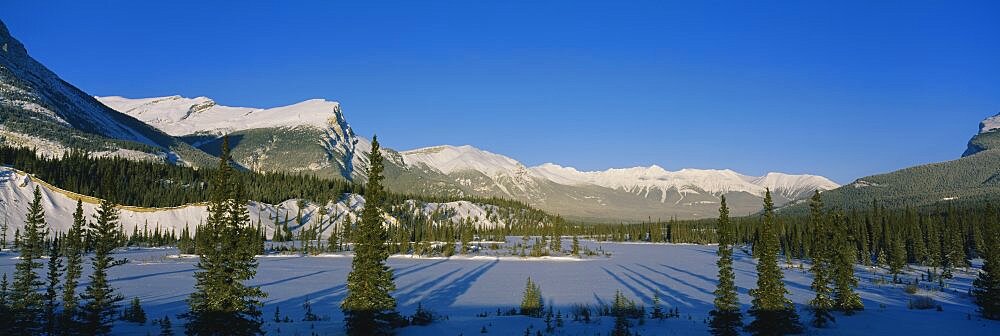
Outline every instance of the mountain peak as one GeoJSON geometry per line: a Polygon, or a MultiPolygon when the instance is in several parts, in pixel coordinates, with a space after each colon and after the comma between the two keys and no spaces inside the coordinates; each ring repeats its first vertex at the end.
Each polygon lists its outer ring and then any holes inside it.
{"type": "Polygon", "coordinates": [[[204,96],[190,98],[174,95],[173,96],[132,99],[118,96],[96,97],[101,102],[116,110],[131,115],[152,125],[171,135],[180,136],[201,133],[224,134],[242,130],[263,128],[282,127],[311,126],[318,127],[343,121],[339,103],[322,99],[311,99],[284,106],[269,108],[237,107],[221,105],[212,99],[204,96]]]}
{"type": "Polygon", "coordinates": [[[984,119],[980,124],[980,134],[991,132],[998,130],[1000,130],[1000,113],[999,113],[991,117],[984,119]]]}
{"type": "Polygon", "coordinates": [[[966,150],[961,157],[965,157],[973,155],[983,151],[1000,148],[1000,113],[991,117],[989,117],[980,122],[979,127],[979,131],[969,142],[966,150]]]}
{"type": "Polygon", "coordinates": [[[455,172],[468,171],[480,172],[488,176],[495,176],[499,174],[512,174],[527,169],[521,163],[511,158],[480,149],[469,145],[456,146],[452,145],[441,145],[400,152],[406,164],[411,166],[422,165],[444,174],[450,174],[455,172]]]}

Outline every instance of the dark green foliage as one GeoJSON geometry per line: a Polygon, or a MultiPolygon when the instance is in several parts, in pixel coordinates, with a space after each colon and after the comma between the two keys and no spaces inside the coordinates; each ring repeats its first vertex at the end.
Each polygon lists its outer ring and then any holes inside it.
{"type": "Polygon", "coordinates": [[[51,335],[56,333],[58,324],[58,319],[57,310],[59,303],[59,296],[57,291],[60,284],[62,273],[64,270],[60,254],[59,239],[54,239],[50,246],[48,255],[49,257],[46,278],[47,282],[44,297],[44,305],[45,303],[43,318],[46,332],[51,335]]]}
{"type": "Polygon", "coordinates": [[[831,250],[833,274],[834,300],[834,307],[838,310],[850,315],[857,311],[865,309],[859,296],[855,291],[858,281],[854,273],[855,253],[853,248],[854,244],[848,233],[847,225],[842,214],[837,212],[832,215],[830,225],[833,235],[831,250]]]}
{"type": "Polygon", "coordinates": [[[209,216],[204,225],[198,227],[196,241],[199,260],[196,266],[199,270],[195,274],[196,281],[195,290],[188,299],[189,312],[182,316],[187,320],[185,330],[188,335],[251,335],[262,334],[261,305],[260,299],[267,296],[259,287],[250,287],[243,283],[256,276],[257,266],[256,255],[260,235],[250,223],[246,200],[240,180],[230,178],[234,172],[230,165],[228,153],[228,141],[223,141],[222,155],[213,182],[211,198],[208,207],[209,216]]]}
{"type": "Polygon", "coordinates": [[[811,255],[812,263],[810,270],[813,275],[813,280],[810,287],[816,295],[809,303],[813,316],[812,325],[821,328],[826,326],[834,319],[830,312],[833,308],[834,302],[830,285],[832,281],[832,268],[830,247],[833,239],[830,226],[823,212],[823,205],[819,191],[816,191],[810,201],[810,205],[813,235],[811,255]]]}
{"type": "Polygon", "coordinates": [[[126,260],[113,258],[111,254],[113,250],[121,245],[118,221],[118,211],[110,201],[103,200],[95,215],[95,221],[91,230],[94,235],[94,253],[91,259],[93,271],[89,278],[90,282],[81,296],[85,302],[83,306],[81,332],[90,335],[106,335],[110,333],[112,323],[116,317],[118,303],[124,298],[109,284],[107,272],[109,268],[123,264],[126,260]]]}
{"type": "Polygon", "coordinates": [[[369,163],[368,180],[364,191],[365,204],[357,231],[351,234],[355,243],[355,255],[352,261],[352,268],[347,279],[347,296],[340,305],[345,315],[345,325],[349,335],[387,335],[402,319],[396,311],[396,300],[389,294],[396,289],[392,270],[385,263],[389,255],[386,245],[389,236],[383,226],[383,209],[385,197],[382,185],[383,159],[377,137],[373,137],[372,149],[369,155],[369,163]]]}
{"type": "Polygon", "coordinates": [[[44,282],[35,271],[43,265],[38,261],[44,253],[44,239],[48,231],[41,202],[40,190],[36,187],[34,191],[33,201],[29,205],[24,227],[24,232],[18,244],[21,259],[16,264],[11,295],[11,308],[13,315],[13,324],[17,326],[15,334],[31,335],[41,333],[43,328],[42,321],[43,296],[39,292],[44,282]]]}
{"type": "Polygon", "coordinates": [[[428,325],[432,323],[436,320],[434,313],[426,309],[422,305],[422,303],[418,303],[418,307],[414,314],[410,318],[410,325],[424,326],[428,325]]]}
{"type": "Polygon", "coordinates": [[[993,207],[989,207],[985,217],[986,224],[983,229],[983,243],[984,241],[983,254],[984,264],[978,276],[973,284],[973,289],[972,293],[983,317],[994,320],[1000,320],[1000,218],[997,217],[996,212],[993,207]]]}
{"type": "Polygon", "coordinates": [[[158,336],[173,336],[174,334],[171,321],[169,317],[170,316],[164,316],[160,321],[159,319],[159,323],[161,330],[158,336]]]}
{"type": "Polygon", "coordinates": [[[0,279],[0,335],[9,335],[13,334],[12,328],[14,327],[12,313],[10,303],[11,305],[8,278],[6,273],[3,273],[0,279]]]}
{"type": "Polygon", "coordinates": [[[632,326],[629,320],[630,317],[639,317],[639,310],[634,302],[623,295],[620,290],[616,290],[611,309],[611,314],[615,319],[614,326],[611,333],[612,336],[629,336],[633,334],[630,332],[632,326]]]}
{"type": "Polygon", "coordinates": [[[529,278],[527,278],[520,308],[520,314],[533,317],[540,317],[544,308],[544,303],[542,293],[539,286],[529,278]]]}
{"type": "MultiPolygon", "coordinates": [[[[725,196],[721,196],[718,223],[718,238],[719,242],[718,249],[719,260],[717,262],[719,282],[715,291],[714,308],[710,313],[710,330],[713,335],[726,336],[732,336],[739,335],[739,330],[742,325],[742,318],[735,285],[735,275],[732,267],[733,259],[733,246],[735,242],[735,232],[729,217],[729,210],[727,206],[725,196]]],[[[654,308],[654,314],[656,314],[659,307],[654,308]]]]}
{"type": "Polygon", "coordinates": [[[758,256],[757,272],[758,276],[757,288],[751,290],[750,294],[753,298],[749,314],[756,318],[747,326],[747,330],[756,335],[781,335],[798,333],[802,331],[795,308],[792,302],[784,296],[789,293],[782,282],[783,274],[778,264],[778,256],[780,245],[778,237],[778,225],[774,216],[773,207],[770,191],[765,192],[763,222],[759,230],[760,241],[754,247],[755,252],[758,256]]]}
{"type": "Polygon", "coordinates": [[[129,306],[124,309],[122,315],[122,320],[134,323],[145,324],[147,320],[147,317],[145,312],[138,297],[134,297],[131,301],[129,306]]]}
{"type": "Polygon", "coordinates": [[[79,309],[79,301],[76,289],[79,280],[82,274],[83,258],[85,243],[83,239],[86,228],[86,219],[83,213],[82,205],[82,201],[78,199],[77,205],[73,215],[73,223],[64,240],[65,253],[66,257],[65,279],[62,299],[63,311],[61,315],[61,323],[63,330],[71,330],[76,328],[77,316],[79,309]]]}

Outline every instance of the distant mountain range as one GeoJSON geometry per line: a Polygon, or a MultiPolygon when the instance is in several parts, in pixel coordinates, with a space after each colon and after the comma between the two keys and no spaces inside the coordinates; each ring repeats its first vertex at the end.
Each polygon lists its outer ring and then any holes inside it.
{"type": "MultiPolygon", "coordinates": [[[[671,173],[657,166],[584,172],[550,163],[530,168],[511,158],[469,146],[435,146],[400,152],[385,150],[390,166],[387,170],[389,187],[395,191],[408,193],[468,196],[494,196],[521,200],[542,209],[576,219],[607,220],[627,220],[712,217],[716,213],[720,196],[728,194],[735,212],[752,212],[760,209],[765,188],[773,189],[777,204],[783,204],[809,195],[816,190],[828,190],[840,186],[821,176],[772,173],[760,177],[743,175],[730,170],[708,170],[686,169],[671,173]]],[[[355,134],[348,123],[338,103],[321,100],[310,100],[287,106],[268,109],[223,106],[206,97],[186,98],[177,96],[131,99],[116,96],[96,98],[106,105],[134,117],[209,153],[216,154],[220,135],[229,134],[235,161],[250,169],[270,171],[298,171],[351,179],[364,177],[365,157],[370,148],[370,141],[355,134]]]]}

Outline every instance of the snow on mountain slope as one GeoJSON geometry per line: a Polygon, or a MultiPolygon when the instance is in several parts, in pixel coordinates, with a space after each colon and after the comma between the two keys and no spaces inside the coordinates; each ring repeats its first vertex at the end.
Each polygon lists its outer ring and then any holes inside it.
{"type": "Polygon", "coordinates": [[[774,193],[780,194],[791,200],[807,197],[815,190],[825,191],[835,189],[839,187],[839,185],[825,177],[813,175],[792,175],[772,172],[753,181],[754,184],[763,187],[768,188],[774,193]]]}
{"type": "Polygon", "coordinates": [[[532,192],[538,178],[532,171],[518,161],[505,156],[493,153],[470,146],[457,146],[443,145],[400,152],[406,166],[429,169],[436,173],[447,175],[458,174],[459,179],[458,183],[487,194],[491,191],[498,191],[505,196],[513,197],[532,192]],[[483,175],[489,181],[479,181],[467,175],[470,173],[483,175]]]}
{"type": "MultiPolygon", "coordinates": [[[[196,166],[209,156],[192,149],[182,142],[136,119],[109,108],[64,80],[29,55],[23,44],[12,36],[5,25],[0,20],[0,106],[4,106],[2,131],[25,140],[40,139],[48,143],[38,148],[50,150],[47,155],[60,155],[62,150],[73,148],[97,152],[118,153],[120,149],[139,150],[149,156],[172,162],[180,160],[196,166]]],[[[27,143],[12,143],[9,145],[36,145],[35,140],[27,143]]]]}
{"type": "Polygon", "coordinates": [[[528,169],[516,160],[467,145],[459,146],[442,145],[401,152],[406,163],[410,165],[422,164],[444,174],[449,174],[459,171],[477,171],[489,176],[501,174],[515,174],[528,169]]]}
{"type": "Polygon", "coordinates": [[[801,197],[803,193],[817,190],[829,190],[840,186],[822,176],[808,175],[792,175],[780,173],[770,173],[762,177],[747,176],[730,170],[683,169],[678,171],[668,171],[658,166],[628,168],[589,172],[581,172],[571,167],[563,167],[549,163],[532,168],[535,173],[557,183],[569,185],[592,184],[614,189],[620,189],[635,193],[647,195],[651,192],[658,192],[664,200],[668,191],[673,190],[680,194],[705,192],[716,195],[734,192],[745,192],[759,196],[764,194],[765,188],[769,188],[774,192],[792,199],[801,197]]]}
{"type": "Polygon", "coordinates": [[[245,107],[233,107],[220,105],[208,97],[187,98],[178,96],[132,99],[117,96],[94,97],[109,107],[144,121],[171,135],[179,136],[199,133],[226,134],[241,130],[277,127],[314,126],[319,127],[330,124],[337,125],[346,124],[343,119],[339,103],[320,99],[313,99],[286,106],[265,109],[245,107]]]}
{"type": "Polygon", "coordinates": [[[212,151],[218,148],[217,137],[227,134],[237,134],[241,141],[234,141],[233,156],[236,161],[249,168],[258,170],[311,171],[332,170],[346,178],[363,176],[361,168],[368,166],[363,154],[370,150],[370,142],[356,135],[344,117],[339,103],[320,99],[313,99],[286,106],[270,108],[233,107],[221,105],[206,97],[188,98],[177,96],[131,99],[118,96],[96,97],[108,106],[146,122],[169,134],[190,138],[193,145],[212,151]]]}
{"type": "Polygon", "coordinates": [[[780,173],[770,173],[761,177],[744,175],[731,170],[691,169],[682,169],[678,171],[668,171],[659,166],[624,168],[615,168],[602,171],[583,172],[573,168],[550,163],[528,168],[514,159],[470,146],[437,146],[401,152],[405,163],[413,167],[424,167],[445,175],[473,172],[482,174],[496,180],[505,179],[519,181],[525,186],[531,183],[550,182],[561,185],[581,187],[595,186],[624,191],[646,197],[658,197],[661,202],[665,202],[669,196],[676,194],[682,200],[686,194],[704,194],[719,195],[735,192],[743,192],[762,197],[766,188],[771,188],[774,193],[793,199],[809,194],[816,190],[829,190],[839,186],[835,183],[821,176],[809,175],[792,175],[780,173]]]}
{"type": "MultiPolygon", "coordinates": [[[[0,166],[0,202],[5,210],[4,216],[9,225],[7,238],[12,240],[15,229],[21,228],[36,187],[40,189],[46,221],[51,230],[65,232],[72,224],[72,217],[78,198],[83,201],[84,212],[89,220],[95,212],[101,200],[60,189],[17,170],[0,166]]],[[[165,208],[120,207],[120,224],[128,233],[134,228],[148,226],[151,230],[157,227],[178,232],[186,226],[192,229],[207,217],[207,207],[203,204],[192,204],[177,207],[165,208]]],[[[290,199],[275,205],[251,201],[248,207],[251,220],[263,224],[269,237],[274,231],[274,223],[287,223],[290,229],[296,232],[300,229],[319,221],[319,209],[321,205],[310,202],[301,202],[303,206],[299,208],[300,200],[290,199]],[[302,223],[293,222],[300,210],[302,215],[302,223]]],[[[496,206],[463,201],[443,203],[426,203],[410,200],[404,203],[414,211],[430,216],[434,213],[447,214],[447,220],[453,223],[470,222],[479,227],[504,226],[512,220],[499,218],[496,206]]],[[[341,199],[324,204],[327,213],[320,224],[325,238],[331,232],[330,228],[357,221],[364,206],[364,197],[354,194],[345,194],[341,199]]],[[[395,223],[395,219],[387,216],[387,223],[395,223]]]]}

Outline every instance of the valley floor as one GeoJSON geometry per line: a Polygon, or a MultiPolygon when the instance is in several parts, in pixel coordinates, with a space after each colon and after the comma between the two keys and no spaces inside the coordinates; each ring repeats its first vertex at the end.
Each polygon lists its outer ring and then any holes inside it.
{"type": "MultiPolygon", "coordinates": [[[[706,319],[711,308],[716,281],[715,246],[652,244],[617,244],[585,241],[592,248],[599,246],[612,253],[611,257],[593,257],[581,260],[561,259],[531,259],[457,256],[450,259],[395,256],[388,263],[395,270],[397,289],[395,293],[402,314],[412,314],[420,304],[446,319],[427,326],[412,326],[399,330],[398,335],[478,335],[485,329],[487,335],[522,335],[530,325],[533,331],[545,328],[545,319],[497,315],[498,310],[505,311],[519,306],[526,278],[530,276],[541,288],[546,304],[565,315],[565,326],[554,330],[555,335],[605,335],[612,329],[613,317],[595,317],[591,323],[574,322],[570,313],[573,304],[597,305],[610,302],[616,289],[650,309],[655,295],[659,295],[664,309],[678,308],[680,317],[661,320],[647,320],[635,329],[643,335],[707,335],[706,319]]],[[[826,329],[808,329],[806,334],[819,335],[1000,335],[1000,322],[980,319],[968,293],[975,270],[957,272],[942,292],[929,282],[918,294],[932,297],[942,309],[913,310],[907,307],[913,295],[905,293],[901,285],[882,284],[884,270],[873,276],[872,269],[859,267],[857,274],[862,279],[858,289],[867,310],[852,316],[836,315],[836,324],[826,329]]],[[[346,253],[311,256],[261,256],[258,276],[251,282],[269,294],[264,309],[265,329],[269,335],[343,335],[339,304],[346,295],[345,282],[352,258],[346,253]],[[311,301],[313,311],[326,320],[303,323],[303,302],[311,301]],[[274,313],[279,306],[283,317],[288,316],[294,323],[273,323],[274,313]]],[[[176,249],[132,249],[118,255],[131,259],[129,264],[111,269],[112,284],[128,298],[139,297],[151,321],[169,314],[176,334],[183,334],[183,322],[175,316],[186,311],[185,300],[194,286],[195,258],[178,258],[176,249]]],[[[785,283],[805,325],[809,322],[809,314],[804,305],[812,296],[808,268],[785,268],[785,283]]],[[[745,252],[737,251],[734,265],[740,299],[745,313],[750,301],[748,290],[755,287],[754,261],[745,252]]],[[[118,321],[113,333],[123,335],[159,334],[160,328],[151,322],[141,325],[118,321]]],[[[16,256],[7,251],[0,258],[0,273],[13,274],[16,256]]],[[[920,278],[921,271],[914,268],[906,279],[920,278]]]]}

